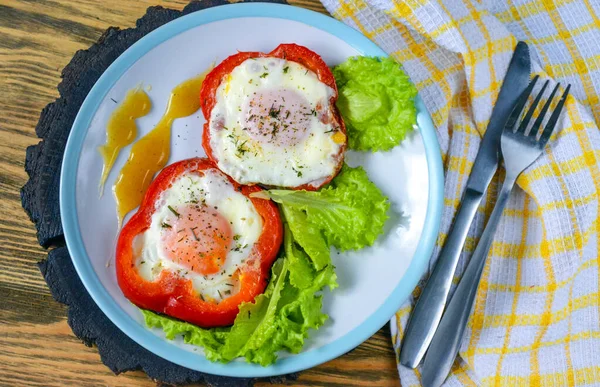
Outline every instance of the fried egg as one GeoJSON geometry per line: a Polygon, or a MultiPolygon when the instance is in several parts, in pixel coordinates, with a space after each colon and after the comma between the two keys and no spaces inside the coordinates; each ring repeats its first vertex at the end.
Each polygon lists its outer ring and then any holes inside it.
{"type": "Polygon", "coordinates": [[[263,184],[268,186],[289,187],[311,186],[318,187],[335,175],[339,169],[346,143],[346,136],[340,126],[335,109],[330,102],[336,91],[318,79],[316,74],[297,62],[273,57],[259,57],[246,60],[232,70],[221,82],[215,94],[215,104],[211,112],[208,127],[210,134],[210,151],[219,168],[240,184],[263,184]]]}
{"type": "Polygon", "coordinates": [[[163,270],[168,270],[182,277],[190,280],[195,291],[205,300],[218,302],[239,292],[238,269],[249,261],[254,246],[262,233],[263,221],[251,201],[235,189],[226,176],[216,169],[209,169],[199,172],[187,172],[171,183],[170,187],[163,192],[155,204],[149,228],[134,239],[133,246],[136,267],[141,277],[149,281],[154,281],[163,270]]]}

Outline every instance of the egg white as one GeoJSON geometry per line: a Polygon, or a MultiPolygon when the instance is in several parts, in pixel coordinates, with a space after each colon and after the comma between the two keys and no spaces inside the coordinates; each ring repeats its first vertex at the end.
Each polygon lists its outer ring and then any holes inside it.
{"type": "Polygon", "coordinates": [[[258,58],[246,60],[232,71],[216,90],[216,103],[211,113],[209,127],[211,149],[220,169],[241,184],[259,183],[272,186],[294,187],[309,183],[318,184],[335,173],[338,163],[338,155],[342,144],[336,143],[333,139],[337,126],[334,122],[325,124],[316,116],[306,115],[310,121],[310,128],[307,136],[300,142],[291,146],[286,146],[255,140],[243,129],[249,120],[244,111],[244,107],[256,92],[267,90],[292,90],[300,94],[310,104],[310,108],[315,109],[319,103],[328,112],[330,108],[330,98],[335,91],[320,81],[315,73],[295,62],[274,58],[258,58]],[[219,126],[219,122],[225,125],[222,130],[219,126]],[[240,153],[240,143],[243,148],[240,153]]]}
{"type": "Polygon", "coordinates": [[[237,293],[239,286],[230,276],[247,260],[262,231],[263,221],[250,200],[235,189],[223,174],[216,170],[205,170],[203,175],[192,172],[183,175],[171,184],[173,185],[163,192],[156,204],[150,227],[134,240],[134,253],[137,257],[136,266],[141,276],[148,281],[154,281],[162,270],[169,270],[192,281],[194,290],[206,298],[220,300],[237,293]],[[164,256],[161,239],[162,225],[172,213],[169,206],[173,208],[193,202],[202,202],[211,207],[216,207],[219,213],[229,222],[233,234],[240,237],[233,241],[220,273],[205,276],[194,272],[164,256]]]}

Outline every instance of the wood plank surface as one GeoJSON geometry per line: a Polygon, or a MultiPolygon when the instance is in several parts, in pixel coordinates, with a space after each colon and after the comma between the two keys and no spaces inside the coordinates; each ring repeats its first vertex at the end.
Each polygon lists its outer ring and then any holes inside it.
{"type": "MultiPolygon", "coordinates": [[[[37,244],[34,227],[21,207],[19,191],[28,178],[24,170],[25,148],[39,141],[34,131],[41,109],[57,97],[61,71],[77,50],[90,47],[108,26],[132,27],[148,6],[159,5],[181,10],[188,2],[183,0],[0,0],[0,247],[0,374],[0,386],[155,386],[142,372],[130,372],[117,376],[102,364],[95,348],[88,348],[75,337],[67,324],[65,307],[53,300],[36,264],[46,256],[46,251],[37,244]]],[[[399,386],[388,327],[385,327],[355,350],[337,359],[302,373],[296,382],[286,382],[287,386],[399,386]]],[[[292,4],[322,12],[326,12],[318,0],[290,0],[292,4]]]]}

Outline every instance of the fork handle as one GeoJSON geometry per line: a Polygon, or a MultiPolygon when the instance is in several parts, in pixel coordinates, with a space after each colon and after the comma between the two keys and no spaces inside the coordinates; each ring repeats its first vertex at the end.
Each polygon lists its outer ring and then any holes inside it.
{"type": "Polygon", "coordinates": [[[434,269],[423,290],[412,312],[404,337],[400,354],[400,363],[414,369],[421,361],[430,343],[441,318],[444,309],[447,303],[447,299],[459,258],[467,236],[469,228],[482,198],[483,194],[468,188],[464,194],[462,201],[447,239],[436,263],[434,269]]]}
{"type": "Polygon", "coordinates": [[[473,255],[447,307],[425,357],[422,369],[422,382],[424,387],[436,387],[442,384],[451,370],[452,365],[459,350],[463,336],[474,301],[479,283],[492,242],[503,211],[515,182],[516,178],[507,175],[497,199],[495,206],[473,255]]]}

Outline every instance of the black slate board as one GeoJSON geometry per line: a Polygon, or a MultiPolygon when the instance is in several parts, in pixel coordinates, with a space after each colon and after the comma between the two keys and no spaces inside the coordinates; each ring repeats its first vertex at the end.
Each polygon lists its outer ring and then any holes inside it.
{"type": "MultiPolygon", "coordinates": [[[[37,235],[40,245],[46,248],[53,247],[47,259],[38,264],[55,300],[68,306],[68,322],[76,336],[89,346],[96,345],[103,363],[116,374],[132,370],[142,370],[153,380],[162,385],[179,385],[191,383],[204,382],[212,386],[249,386],[259,379],[245,379],[215,376],[191,370],[167,361],[151,353],[133,341],[115,326],[100,310],[85,289],[75,270],[65,244],[59,209],[59,184],[61,163],[67,139],[76,115],[87,94],[100,76],[117,57],[143,36],[160,26],[181,16],[210,7],[228,4],[226,0],[206,0],[201,2],[193,1],[180,11],[158,7],[150,7],[144,16],[137,20],[135,28],[123,30],[113,27],[107,29],[98,41],[87,50],[78,51],[61,73],[62,80],[58,87],[60,98],[43,108],[35,133],[42,139],[39,144],[28,147],[26,154],[25,169],[30,178],[21,190],[22,205],[37,229],[37,235]]],[[[261,379],[276,382],[297,379],[297,373],[280,377],[261,379]]],[[[268,2],[285,4],[284,0],[273,0],[268,2]]]]}

